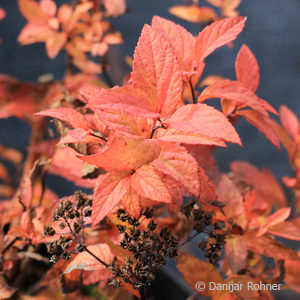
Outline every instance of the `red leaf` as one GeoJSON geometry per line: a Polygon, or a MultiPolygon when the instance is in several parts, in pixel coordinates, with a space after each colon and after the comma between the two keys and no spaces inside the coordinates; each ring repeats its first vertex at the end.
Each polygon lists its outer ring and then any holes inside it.
{"type": "Polygon", "coordinates": [[[207,137],[200,134],[178,130],[171,128],[170,128],[166,130],[157,130],[155,134],[156,139],[160,140],[161,141],[172,142],[189,144],[194,145],[213,145],[217,146],[226,147],[226,145],[223,141],[218,138],[207,137]]]}
{"type": "Polygon", "coordinates": [[[47,21],[48,19],[48,17],[43,11],[37,2],[32,0],[18,0],[18,5],[20,10],[23,15],[27,20],[38,21],[47,21]]]}
{"type": "MultiPolygon", "coordinates": [[[[63,274],[67,274],[73,271],[74,270],[78,270],[78,269],[86,271],[104,270],[103,271],[103,273],[110,273],[110,271],[106,269],[106,267],[88,253],[88,252],[85,251],[78,254],[77,255],[69,264],[65,270],[63,274]]],[[[103,261],[108,264],[112,262],[114,258],[114,256],[111,251],[108,245],[104,244],[99,244],[95,245],[92,245],[87,247],[88,250],[92,252],[92,253],[103,261]]]]}
{"type": "Polygon", "coordinates": [[[245,211],[244,207],[243,198],[239,190],[229,178],[227,175],[223,175],[220,182],[217,187],[216,192],[218,196],[218,200],[227,205],[223,209],[227,219],[233,218],[237,224],[244,228],[246,225],[247,221],[245,217],[245,211]]]}
{"type": "Polygon", "coordinates": [[[90,188],[95,186],[94,180],[90,179],[82,179],[82,172],[83,162],[78,157],[78,153],[70,147],[66,147],[57,149],[52,157],[51,164],[49,169],[49,173],[61,176],[74,183],[82,187],[90,188]]]}
{"type": "Polygon", "coordinates": [[[300,293],[300,261],[299,259],[295,260],[297,259],[293,260],[286,260],[285,263],[284,268],[285,266],[285,274],[284,281],[287,283],[287,287],[293,290],[298,293],[300,293]]]}
{"type": "Polygon", "coordinates": [[[160,177],[152,166],[146,165],[137,170],[131,177],[131,186],[137,193],[143,197],[148,198],[154,201],[168,203],[172,202],[172,198],[167,188],[160,177]]]}
{"type": "Polygon", "coordinates": [[[121,15],[125,13],[126,11],[126,0],[104,0],[103,5],[104,3],[105,8],[110,16],[116,17],[121,15]]]}
{"type": "Polygon", "coordinates": [[[280,150],[280,141],[277,135],[270,122],[269,123],[269,118],[264,117],[263,115],[256,111],[248,110],[241,110],[236,112],[236,114],[242,116],[250,123],[263,133],[271,142],[272,144],[280,150]]]}
{"type": "Polygon", "coordinates": [[[297,258],[297,253],[293,251],[293,250],[289,248],[284,246],[273,238],[267,235],[262,235],[264,236],[258,237],[256,236],[255,232],[249,231],[243,236],[246,238],[247,242],[248,249],[254,252],[255,253],[269,257],[272,257],[276,259],[293,259],[297,258]]]}
{"type": "Polygon", "coordinates": [[[115,110],[116,111],[125,112],[144,117],[157,117],[158,114],[154,112],[155,110],[155,106],[144,91],[135,87],[131,85],[127,85],[122,87],[115,87],[108,90],[93,87],[86,88],[79,91],[88,101],[88,106],[94,110],[109,111],[115,110]]]}
{"type": "Polygon", "coordinates": [[[283,222],[289,217],[291,210],[291,208],[289,207],[284,207],[286,208],[281,208],[278,210],[273,214],[267,218],[265,226],[268,227],[275,225],[276,225],[283,222]]]}
{"type": "Polygon", "coordinates": [[[20,33],[18,37],[18,42],[23,45],[26,45],[39,42],[43,42],[47,40],[52,34],[53,32],[49,27],[47,24],[42,24],[31,22],[27,23],[20,33]]]}
{"type": "MultiPolygon", "coordinates": [[[[209,263],[202,260],[198,259],[191,254],[185,253],[180,253],[177,259],[177,268],[191,288],[195,290],[196,283],[200,281],[204,282],[205,286],[208,287],[210,282],[220,283],[224,282],[219,272],[209,263]]],[[[212,292],[209,288],[205,288],[202,292],[198,291],[197,292],[205,296],[211,296],[212,292]]]]}
{"type": "Polygon", "coordinates": [[[240,50],[237,56],[235,65],[236,73],[237,80],[242,83],[248,88],[254,92],[257,90],[259,84],[260,76],[259,70],[259,66],[256,59],[254,55],[249,48],[245,45],[243,45],[240,50]]]}
{"type": "Polygon", "coordinates": [[[135,87],[138,87],[146,93],[155,109],[155,112],[160,113],[162,117],[168,116],[183,104],[181,99],[182,91],[182,73],[172,48],[162,32],[147,25],[145,25],[143,29],[134,53],[133,70],[131,76],[131,81],[135,87]]]}
{"type": "Polygon", "coordinates": [[[139,136],[142,136],[149,139],[152,129],[153,125],[153,121],[148,118],[141,117],[130,114],[123,111],[113,110],[107,109],[104,111],[96,109],[95,114],[108,128],[139,136]]]}
{"type": "Polygon", "coordinates": [[[297,117],[289,108],[284,105],[281,105],[280,108],[280,119],[283,126],[290,135],[295,139],[299,133],[299,121],[297,117]]]}
{"type": "Polygon", "coordinates": [[[67,34],[63,32],[59,33],[58,32],[54,32],[47,38],[46,43],[46,47],[47,55],[52,59],[57,56],[57,55],[66,43],[67,41],[67,34]]]}
{"type": "Polygon", "coordinates": [[[58,144],[59,145],[63,144],[78,143],[92,143],[105,144],[105,142],[99,137],[90,134],[94,132],[91,129],[87,131],[81,128],[75,128],[77,129],[69,130],[67,134],[67,135],[62,138],[58,144]]]}
{"type": "Polygon", "coordinates": [[[54,17],[56,13],[57,9],[56,3],[52,0],[40,0],[40,7],[45,14],[50,17],[54,17]]]}
{"type": "Polygon", "coordinates": [[[30,176],[26,176],[21,183],[20,188],[20,193],[19,197],[20,197],[19,201],[23,204],[26,209],[28,209],[30,206],[33,195],[32,186],[32,182],[30,176]]]}
{"type": "Polygon", "coordinates": [[[158,141],[154,139],[145,139],[141,137],[128,135],[122,135],[119,133],[115,133],[112,138],[110,138],[106,145],[106,149],[102,152],[93,155],[80,157],[81,159],[89,164],[95,165],[103,168],[107,170],[135,170],[145,164],[149,163],[158,157],[160,152],[160,146],[158,141]]]}
{"type": "Polygon", "coordinates": [[[287,239],[300,241],[300,228],[296,226],[291,222],[282,222],[282,223],[272,226],[268,228],[268,232],[274,235],[282,237],[287,239]]]}
{"type": "Polygon", "coordinates": [[[199,193],[200,184],[199,186],[198,165],[195,159],[187,152],[185,148],[175,144],[167,143],[161,143],[161,150],[160,154],[158,158],[152,162],[152,165],[158,170],[165,174],[170,176],[174,179],[182,184],[186,189],[188,191],[193,194],[197,197],[199,193]]]}
{"type": "Polygon", "coordinates": [[[69,108],[58,108],[54,109],[50,109],[36,113],[35,115],[46,116],[52,117],[61,120],[65,122],[69,125],[74,128],[82,128],[88,130],[89,128],[87,121],[85,119],[82,114],[73,109],[69,108]]]}
{"type": "Polygon", "coordinates": [[[269,204],[269,208],[275,205],[278,207],[282,207],[286,206],[286,202],[285,195],[280,184],[274,176],[269,170],[265,169],[260,170],[254,166],[246,162],[236,161],[231,163],[230,167],[237,180],[244,182],[243,181],[254,187],[257,193],[258,198],[269,204]],[[263,182],[265,184],[260,184],[263,182]]]}
{"type": "Polygon", "coordinates": [[[233,235],[232,237],[226,238],[225,251],[225,256],[228,264],[233,273],[236,273],[243,269],[245,265],[248,253],[247,248],[247,243],[244,237],[239,235],[233,235]]]}
{"type": "Polygon", "coordinates": [[[180,6],[173,6],[169,9],[169,13],[170,13],[178,17],[190,22],[198,23],[215,21],[218,17],[214,10],[212,8],[208,7],[200,7],[196,5],[182,6],[178,5],[180,6]]]}
{"type": "Polygon", "coordinates": [[[195,58],[197,62],[202,61],[210,54],[218,48],[227,44],[232,41],[236,39],[236,38],[243,29],[247,18],[241,17],[235,17],[233,18],[227,18],[220,21],[215,22],[210,25],[205,27],[199,34],[196,40],[195,51],[195,58]]]}
{"type": "Polygon", "coordinates": [[[236,105],[245,105],[250,107],[254,110],[260,113],[265,116],[268,116],[267,112],[264,107],[261,103],[260,100],[254,93],[239,82],[235,81],[226,80],[222,80],[216,82],[204,89],[198,99],[198,102],[202,102],[208,99],[213,98],[225,98],[234,101],[236,105]]]}
{"type": "Polygon", "coordinates": [[[141,196],[137,193],[130,187],[130,188],[127,194],[123,197],[122,196],[121,202],[128,213],[132,216],[136,218],[137,218],[140,216],[141,210],[140,199],[141,201],[141,196]]]}
{"type": "Polygon", "coordinates": [[[130,184],[129,177],[122,173],[110,173],[99,177],[96,187],[94,191],[94,196],[92,208],[92,226],[97,224],[104,218],[111,213],[114,208],[118,205],[122,198],[124,196],[128,193],[130,188],[130,184]]]}
{"type": "MultiPolygon", "coordinates": [[[[223,142],[229,142],[236,143],[241,145],[240,139],[237,133],[234,128],[225,116],[220,112],[214,108],[210,106],[203,104],[189,104],[180,108],[168,119],[165,122],[170,128],[182,131],[188,133],[196,134],[200,135],[203,139],[207,138],[207,143],[202,144],[209,144],[213,145],[216,144],[212,142],[210,143],[208,142],[210,139],[215,140],[223,142]]],[[[189,143],[188,141],[182,140],[183,143],[189,143]]]]}
{"type": "Polygon", "coordinates": [[[181,67],[182,71],[186,71],[189,72],[193,71],[194,49],[195,42],[195,38],[186,29],[181,26],[176,24],[173,22],[157,16],[152,19],[152,27],[163,31],[171,45],[179,63],[181,67]]]}

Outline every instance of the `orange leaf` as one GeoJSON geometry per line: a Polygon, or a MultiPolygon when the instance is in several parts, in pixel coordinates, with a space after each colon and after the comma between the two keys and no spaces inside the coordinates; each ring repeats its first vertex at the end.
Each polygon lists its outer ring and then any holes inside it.
{"type": "Polygon", "coordinates": [[[247,242],[248,249],[254,252],[255,253],[269,257],[272,257],[276,259],[293,259],[297,258],[297,253],[293,251],[293,250],[289,248],[284,246],[273,238],[267,235],[262,235],[264,236],[257,237],[255,232],[251,231],[249,231],[243,236],[246,238],[247,242]]]}
{"type": "Polygon", "coordinates": [[[61,176],[74,183],[79,186],[89,188],[94,187],[95,183],[92,179],[85,179],[87,180],[82,179],[82,170],[83,162],[78,157],[78,153],[70,147],[65,147],[57,149],[52,157],[51,164],[49,169],[49,173],[61,176]]]}
{"type": "Polygon", "coordinates": [[[284,207],[286,208],[281,208],[278,210],[273,214],[267,218],[265,226],[267,227],[279,224],[283,222],[289,217],[291,210],[291,208],[289,207],[284,207]]]}
{"type": "Polygon", "coordinates": [[[89,128],[87,121],[85,119],[82,114],[75,110],[70,108],[65,108],[61,107],[63,108],[50,109],[36,113],[34,114],[36,115],[52,117],[61,120],[65,122],[69,125],[74,128],[82,128],[88,130],[89,128]]]}
{"type": "Polygon", "coordinates": [[[162,117],[166,117],[175,111],[179,106],[183,105],[181,97],[182,93],[182,73],[178,62],[175,56],[172,48],[162,32],[145,24],[143,29],[136,48],[134,54],[133,69],[130,80],[134,86],[139,88],[146,93],[155,109],[153,112],[160,113],[162,117]]]}
{"type": "Polygon", "coordinates": [[[135,172],[131,177],[131,185],[132,189],[136,191],[140,195],[143,197],[148,198],[154,201],[168,203],[172,202],[172,198],[166,186],[160,177],[155,170],[151,165],[144,165],[135,172]]]}
{"type": "Polygon", "coordinates": [[[260,100],[254,93],[239,82],[235,81],[226,80],[222,80],[214,83],[203,90],[201,94],[198,98],[198,102],[202,102],[208,99],[215,98],[225,98],[234,101],[236,105],[245,105],[250,107],[254,110],[260,113],[265,116],[268,116],[268,114],[264,107],[261,103],[260,100]]]}
{"type": "Polygon", "coordinates": [[[39,42],[43,42],[47,40],[47,38],[51,36],[53,32],[46,24],[42,24],[31,22],[27,23],[20,33],[18,37],[18,42],[22,45],[26,45],[39,42]]]}
{"type": "Polygon", "coordinates": [[[292,157],[294,154],[294,150],[295,144],[290,135],[285,128],[278,123],[274,120],[271,119],[270,122],[273,128],[280,140],[284,147],[287,151],[289,156],[292,157]]]}
{"type": "MultiPolygon", "coordinates": [[[[104,274],[106,272],[110,272],[110,271],[106,269],[106,267],[88,253],[88,252],[85,251],[80,253],[72,260],[63,273],[63,274],[67,274],[73,271],[74,270],[78,270],[78,269],[86,271],[88,271],[103,270],[104,274]]],[[[114,256],[110,250],[109,246],[105,244],[98,244],[96,245],[92,245],[87,247],[88,250],[92,252],[92,253],[103,261],[108,264],[112,262],[114,258],[114,256]]]]}
{"type": "Polygon", "coordinates": [[[206,288],[203,292],[196,291],[200,293],[205,296],[212,296],[212,291],[208,288],[209,282],[222,283],[223,280],[219,272],[210,264],[202,260],[196,258],[192,255],[187,253],[180,253],[177,259],[177,268],[191,288],[194,290],[197,282],[201,281],[205,283],[206,288]]]}
{"type": "Polygon", "coordinates": [[[89,130],[87,131],[81,128],[77,128],[73,130],[69,130],[66,136],[63,137],[58,144],[59,145],[63,144],[76,143],[95,143],[104,144],[105,142],[99,137],[90,134],[94,132],[91,130],[89,130]]]}
{"type": "Polygon", "coordinates": [[[201,7],[194,5],[186,6],[182,6],[178,5],[180,6],[173,6],[169,9],[169,13],[174,15],[187,21],[196,23],[209,22],[214,21],[218,19],[217,15],[212,8],[206,7],[201,7]]]}
{"type": "Polygon", "coordinates": [[[154,16],[152,20],[152,27],[163,31],[171,45],[179,63],[181,67],[182,71],[186,71],[190,72],[193,71],[194,48],[195,42],[195,38],[186,29],[181,26],[176,24],[173,22],[157,16],[154,16]]]}
{"type": "Polygon", "coordinates": [[[141,210],[140,199],[141,201],[141,196],[137,193],[130,187],[130,188],[127,194],[123,197],[122,196],[121,202],[128,213],[132,216],[136,218],[137,218],[140,216],[141,210]]]}
{"type": "Polygon", "coordinates": [[[125,112],[139,116],[146,117],[157,117],[158,114],[153,111],[155,111],[155,107],[147,95],[144,91],[135,87],[131,85],[127,85],[122,87],[115,87],[111,89],[107,90],[94,87],[90,87],[80,90],[80,92],[88,101],[88,106],[96,111],[99,110],[104,111],[108,110],[108,112],[114,110],[114,111],[125,112]]]}
{"type": "MultiPolygon", "coordinates": [[[[230,142],[235,143],[241,145],[240,139],[237,133],[234,128],[225,116],[220,112],[214,108],[210,106],[203,104],[188,104],[180,108],[168,119],[164,122],[172,129],[179,130],[183,132],[201,135],[203,139],[207,138],[207,140],[215,140],[223,142],[230,142]]],[[[180,142],[188,144],[190,142],[183,140],[180,142]]],[[[213,141],[210,143],[208,142],[204,144],[209,144],[214,145],[213,141]]]]}
{"type": "Polygon", "coordinates": [[[41,9],[47,16],[51,17],[55,16],[56,12],[57,9],[56,4],[53,0],[40,0],[40,4],[39,4],[41,9]]]}
{"type": "Polygon", "coordinates": [[[206,57],[218,48],[227,44],[232,41],[236,39],[236,38],[243,29],[247,18],[241,17],[235,17],[233,18],[228,18],[215,22],[210,25],[205,27],[199,34],[196,40],[195,51],[195,58],[197,62],[203,61],[206,57]]]}
{"type": "Polygon", "coordinates": [[[253,186],[257,193],[258,198],[262,199],[262,200],[270,205],[275,205],[278,207],[282,207],[286,206],[285,194],[284,193],[281,186],[277,180],[274,176],[269,170],[265,169],[260,170],[254,166],[246,162],[236,161],[230,164],[231,171],[232,171],[239,181],[243,181],[253,186]],[[265,184],[260,184],[263,182],[265,184]]]}
{"type": "Polygon", "coordinates": [[[295,139],[299,133],[299,121],[297,117],[289,108],[284,105],[281,105],[280,108],[280,119],[283,126],[290,135],[295,139]]]}
{"type": "Polygon", "coordinates": [[[48,19],[48,17],[43,11],[38,3],[38,2],[31,0],[18,0],[18,5],[21,12],[26,19],[30,21],[47,21],[48,19]]]}
{"type": "Polygon", "coordinates": [[[152,165],[158,170],[165,174],[170,176],[174,179],[182,184],[186,189],[188,191],[193,194],[197,197],[199,193],[200,184],[199,186],[198,165],[195,159],[187,152],[185,148],[175,144],[167,143],[161,143],[161,150],[160,154],[158,158],[152,162],[152,165]]]}
{"type": "Polygon", "coordinates": [[[217,146],[226,147],[226,145],[221,139],[217,138],[210,137],[204,136],[203,135],[191,132],[187,132],[171,128],[170,128],[166,130],[160,130],[160,129],[155,132],[155,138],[161,141],[171,142],[182,143],[194,145],[213,145],[217,146]]]}
{"type": "Polygon", "coordinates": [[[67,34],[63,32],[60,33],[54,32],[47,38],[46,43],[46,47],[47,55],[52,59],[56,56],[63,47],[67,41],[67,34]]]}
{"type": "Polygon", "coordinates": [[[95,109],[95,116],[103,122],[108,128],[139,136],[142,136],[149,139],[152,129],[153,125],[153,120],[146,118],[141,117],[122,111],[106,109],[104,111],[95,109]]]}
{"type": "Polygon", "coordinates": [[[243,202],[243,198],[239,190],[229,178],[227,175],[223,175],[220,182],[217,187],[216,192],[218,196],[218,200],[227,205],[223,209],[227,219],[233,218],[239,226],[240,225],[244,229],[246,225],[245,211],[243,202]]]}
{"type": "Polygon", "coordinates": [[[6,16],[6,11],[4,9],[0,8],[0,20],[4,19],[6,16]]]}
{"type": "Polygon", "coordinates": [[[282,223],[268,227],[268,232],[274,235],[282,237],[287,239],[300,241],[300,228],[296,226],[291,222],[282,222],[282,223]]]}
{"type": "Polygon", "coordinates": [[[84,59],[76,58],[75,57],[73,64],[83,72],[87,74],[95,74],[102,73],[102,69],[101,65],[92,61],[84,59]]]}
{"type": "Polygon", "coordinates": [[[223,16],[232,17],[234,17],[238,15],[238,11],[237,13],[236,9],[240,4],[241,0],[224,0],[222,4],[221,11],[223,16]]]}
{"type": "Polygon", "coordinates": [[[250,123],[263,133],[279,151],[280,149],[280,142],[278,137],[270,122],[269,123],[269,118],[264,117],[263,115],[256,111],[248,110],[241,110],[236,112],[236,114],[242,116],[250,123]]]}
{"type": "Polygon", "coordinates": [[[89,164],[92,164],[103,168],[107,170],[135,170],[145,164],[149,163],[158,157],[160,152],[160,146],[158,141],[154,139],[145,139],[141,137],[129,135],[127,136],[119,133],[115,133],[112,138],[110,138],[106,145],[106,149],[99,153],[93,155],[80,157],[81,159],[89,164]]]}
{"type": "Polygon", "coordinates": [[[125,13],[126,11],[126,0],[104,0],[103,5],[104,3],[105,8],[110,16],[116,17],[121,15],[125,13]]]}
{"type": "Polygon", "coordinates": [[[288,287],[289,288],[297,292],[298,293],[300,293],[300,261],[299,259],[297,260],[286,260],[285,263],[285,274],[284,281],[287,283],[288,287]]]}
{"type": "Polygon", "coordinates": [[[233,273],[236,273],[243,269],[245,265],[248,253],[247,248],[247,243],[244,237],[239,235],[233,235],[232,237],[226,238],[225,251],[225,256],[228,264],[233,273]]]}
{"type": "Polygon", "coordinates": [[[235,65],[236,73],[237,80],[242,83],[248,88],[254,92],[257,90],[259,84],[260,76],[259,70],[259,66],[256,59],[254,55],[249,48],[245,45],[243,45],[240,50],[237,56],[235,65]]]}
{"type": "Polygon", "coordinates": [[[97,185],[94,191],[94,196],[92,208],[92,226],[96,225],[104,218],[111,213],[114,208],[118,205],[122,198],[128,193],[130,188],[130,184],[129,177],[124,173],[111,173],[98,177],[97,185]]]}

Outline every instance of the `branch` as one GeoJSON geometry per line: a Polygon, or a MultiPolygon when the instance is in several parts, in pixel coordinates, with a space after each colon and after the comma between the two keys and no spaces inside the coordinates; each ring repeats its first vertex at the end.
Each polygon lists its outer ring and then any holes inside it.
{"type": "Polygon", "coordinates": [[[194,90],[191,80],[191,76],[189,79],[190,80],[188,80],[191,91],[193,102],[195,105],[197,103],[194,90]]]}
{"type": "Polygon", "coordinates": [[[64,217],[64,219],[68,227],[69,228],[72,235],[79,244],[83,249],[83,250],[87,252],[92,256],[99,262],[105,266],[107,268],[109,267],[107,263],[106,263],[98,257],[87,248],[86,245],[83,244],[77,236],[71,227],[69,222],[68,221],[66,217],[64,217]]]}

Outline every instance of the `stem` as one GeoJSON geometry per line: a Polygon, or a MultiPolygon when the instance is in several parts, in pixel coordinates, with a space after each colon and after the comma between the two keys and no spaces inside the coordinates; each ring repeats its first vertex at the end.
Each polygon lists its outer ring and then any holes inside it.
{"type": "Polygon", "coordinates": [[[154,134],[157,129],[162,128],[164,127],[162,126],[158,125],[160,126],[154,126],[152,129],[149,139],[152,139],[154,134]]]}
{"type": "Polygon", "coordinates": [[[188,80],[191,91],[193,102],[195,105],[197,103],[196,100],[194,89],[191,81],[191,78],[188,79],[190,80],[188,80]]]}
{"type": "Polygon", "coordinates": [[[16,241],[22,239],[19,237],[15,237],[2,251],[2,255],[4,255],[9,249],[9,248],[13,246],[13,245],[16,241]]]}
{"type": "Polygon", "coordinates": [[[69,222],[68,221],[66,217],[64,217],[64,219],[68,227],[69,228],[72,235],[75,239],[80,245],[84,250],[85,251],[87,252],[92,256],[99,262],[104,265],[104,266],[108,268],[108,264],[103,261],[88,249],[80,240],[74,232],[71,227],[69,222]]]}
{"type": "Polygon", "coordinates": [[[115,85],[114,84],[107,71],[108,69],[107,56],[106,54],[103,58],[102,63],[102,72],[103,76],[107,83],[110,88],[111,88],[115,85]]]}
{"type": "MultiPolygon", "coordinates": [[[[36,145],[37,144],[42,140],[44,131],[46,126],[46,120],[45,118],[41,118],[38,120],[34,120],[32,124],[32,131],[31,138],[29,146],[29,148],[36,145]]],[[[37,159],[39,155],[34,151],[29,151],[28,154],[24,167],[23,172],[23,178],[27,176],[33,168],[34,164],[37,159]]]]}
{"type": "Polygon", "coordinates": [[[107,264],[99,258],[86,247],[87,246],[82,245],[85,251],[87,252],[92,256],[99,262],[104,265],[104,266],[108,268],[108,264],[107,264]]]}
{"type": "Polygon", "coordinates": [[[192,240],[201,233],[196,232],[194,235],[190,236],[183,242],[178,246],[180,247],[184,245],[192,240]]]}

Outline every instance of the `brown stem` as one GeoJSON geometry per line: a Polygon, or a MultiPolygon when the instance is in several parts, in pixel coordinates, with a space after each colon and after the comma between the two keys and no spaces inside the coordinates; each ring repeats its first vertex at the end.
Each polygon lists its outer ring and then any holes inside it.
{"type": "Polygon", "coordinates": [[[196,232],[194,235],[191,236],[187,236],[189,237],[178,246],[181,247],[187,243],[191,241],[197,236],[201,233],[196,232]]]}
{"type": "Polygon", "coordinates": [[[107,71],[108,71],[108,66],[107,55],[105,55],[102,60],[102,74],[106,82],[111,89],[114,85],[114,84],[107,71]]]}
{"type": "Polygon", "coordinates": [[[16,241],[22,239],[19,237],[15,237],[2,251],[2,255],[4,255],[9,249],[9,248],[13,246],[13,245],[16,241]]]}
{"type": "MultiPolygon", "coordinates": [[[[43,138],[44,133],[46,126],[46,119],[44,118],[40,118],[38,119],[33,121],[32,124],[32,130],[29,148],[34,146],[38,144],[43,138]]],[[[29,175],[39,155],[39,154],[34,151],[29,150],[25,164],[23,170],[23,178],[29,175]]]]}
{"type": "Polygon", "coordinates": [[[188,80],[191,91],[193,102],[195,105],[197,103],[196,100],[195,94],[193,86],[191,79],[190,77],[189,80],[188,80]]]}
{"type": "Polygon", "coordinates": [[[92,256],[99,262],[104,265],[104,266],[108,268],[108,264],[103,261],[87,248],[86,245],[83,244],[72,229],[69,222],[68,221],[66,217],[64,217],[64,219],[72,235],[79,244],[83,249],[83,250],[87,252],[92,256]]]}

